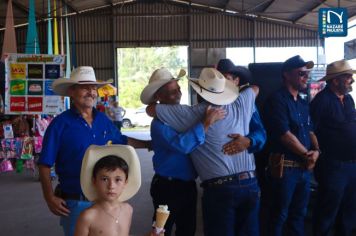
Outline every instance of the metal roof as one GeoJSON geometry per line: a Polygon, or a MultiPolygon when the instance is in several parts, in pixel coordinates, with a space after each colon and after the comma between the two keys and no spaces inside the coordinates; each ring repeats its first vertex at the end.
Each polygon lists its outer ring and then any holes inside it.
{"type": "MultiPolygon", "coordinates": [[[[356,16],[356,1],[352,0],[193,0],[189,1],[181,0],[57,0],[57,16],[64,15],[64,6],[66,6],[69,14],[79,14],[87,11],[105,7],[110,7],[120,5],[140,3],[145,3],[149,4],[158,2],[162,3],[166,3],[186,5],[195,9],[202,9],[214,13],[237,15],[243,15],[251,17],[257,17],[261,19],[282,21],[300,25],[305,28],[316,29],[318,25],[318,8],[341,7],[347,8],[349,19],[356,16]]],[[[28,1],[18,0],[12,0],[15,23],[15,25],[23,24],[27,22],[28,12],[28,1]]],[[[36,10],[36,16],[39,21],[47,18],[47,0],[35,0],[36,10]]],[[[7,4],[8,0],[0,0],[0,28],[5,27],[5,20],[7,4]]],[[[53,0],[50,0],[51,4],[53,10],[53,0]]],[[[195,10],[190,14],[197,14],[195,10]]],[[[167,4],[168,9],[171,5],[167,4]]]]}

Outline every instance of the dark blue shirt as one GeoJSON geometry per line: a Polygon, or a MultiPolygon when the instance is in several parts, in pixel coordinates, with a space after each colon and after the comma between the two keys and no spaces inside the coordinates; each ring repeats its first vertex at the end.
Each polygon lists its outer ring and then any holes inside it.
{"type": "Polygon", "coordinates": [[[284,153],[286,159],[290,160],[301,161],[301,157],[293,153],[285,146],[281,143],[281,136],[289,131],[304,145],[306,149],[311,150],[311,144],[310,133],[312,130],[312,125],[309,113],[309,107],[307,101],[303,99],[298,95],[296,101],[294,98],[285,87],[283,87],[270,97],[265,104],[266,108],[266,125],[268,134],[271,139],[271,151],[277,153],[284,153]]]}
{"type": "Polygon", "coordinates": [[[250,153],[254,153],[262,150],[263,147],[266,141],[266,132],[262,123],[260,116],[256,107],[255,106],[255,111],[252,115],[252,117],[249,126],[249,133],[246,137],[250,138],[251,142],[249,149],[248,147],[248,152],[250,153]]]}
{"type": "Polygon", "coordinates": [[[187,131],[185,132],[179,133],[169,126],[160,121],[160,120],[156,118],[152,121],[151,128],[152,146],[154,151],[153,162],[154,169],[156,174],[167,177],[170,177],[187,181],[193,180],[198,176],[193,166],[192,160],[190,159],[189,155],[194,149],[205,142],[205,133],[203,125],[199,123],[187,131]]]}
{"type": "Polygon", "coordinates": [[[110,140],[116,144],[127,144],[127,137],[121,134],[119,131],[107,117],[105,114],[94,109],[92,126],[91,128],[81,115],[73,108],[72,108],[54,118],[47,129],[43,141],[43,146],[40,158],[38,164],[46,165],[50,167],[54,165],[59,178],[60,187],[65,193],[77,194],[81,193],[80,178],[80,174],[82,161],[85,151],[91,144],[100,145],[104,145],[110,140]]]}
{"type": "Polygon", "coordinates": [[[345,95],[342,103],[336,95],[330,89],[328,85],[324,90],[318,93],[311,103],[311,115],[315,126],[315,130],[319,143],[320,148],[322,151],[322,158],[327,158],[345,161],[352,160],[356,160],[356,118],[355,103],[350,95],[345,95]]]}

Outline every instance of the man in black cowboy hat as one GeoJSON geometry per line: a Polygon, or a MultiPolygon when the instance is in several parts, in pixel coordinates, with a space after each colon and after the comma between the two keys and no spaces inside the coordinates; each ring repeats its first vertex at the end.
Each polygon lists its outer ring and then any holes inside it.
{"type": "Polygon", "coordinates": [[[311,171],[315,162],[319,155],[319,147],[310,122],[309,109],[307,102],[299,96],[299,91],[306,88],[310,69],[315,65],[312,61],[306,62],[299,55],[290,58],[284,62],[282,67],[283,87],[273,94],[265,104],[266,113],[266,122],[267,134],[271,141],[270,170],[270,184],[269,188],[270,192],[270,202],[269,235],[281,236],[285,224],[288,231],[294,235],[304,236],[304,220],[310,193],[310,187],[311,171]]]}
{"type": "Polygon", "coordinates": [[[327,83],[325,89],[317,94],[311,104],[311,114],[315,127],[316,134],[320,143],[320,147],[323,153],[322,158],[318,161],[315,173],[316,178],[319,184],[315,211],[314,212],[314,235],[328,235],[334,224],[337,213],[339,212],[340,222],[338,229],[337,235],[352,235],[352,230],[356,228],[356,125],[356,113],[354,100],[349,93],[352,89],[351,84],[354,82],[353,75],[356,71],[352,69],[347,60],[339,60],[328,65],[326,76],[321,79],[327,83]]]}
{"type": "MultiPolygon", "coordinates": [[[[234,139],[228,144],[224,146],[228,153],[234,145],[240,153],[241,152],[246,149],[251,153],[259,152],[263,147],[265,143],[266,139],[266,132],[262,123],[260,116],[256,107],[255,106],[255,111],[252,116],[250,123],[249,129],[249,133],[245,136],[238,134],[233,134],[229,135],[234,139]]],[[[221,59],[218,63],[217,70],[221,72],[225,77],[227,79],[233,82],[237,86],[243,87],[247,87],[251,83],[252,77],[251,73],[247,68],[240,66],[235,66],[230,59],[221,59]]]]}

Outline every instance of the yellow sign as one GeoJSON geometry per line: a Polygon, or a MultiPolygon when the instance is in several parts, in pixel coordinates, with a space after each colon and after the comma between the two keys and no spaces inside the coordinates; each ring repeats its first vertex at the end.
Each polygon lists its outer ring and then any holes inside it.
{"type": "Polygon", "coordinates": [[[117,94],[117,88],[110,84],[107,84],[103,86],[98,89],[98,94],[100,97],[111,96],[116,96],[117,94]]]}
{"type": "Polygon", "coordinates": [[[10,64],[11,70],[11,79],[25,79],[26,77],[26,64],[10,64]]]}

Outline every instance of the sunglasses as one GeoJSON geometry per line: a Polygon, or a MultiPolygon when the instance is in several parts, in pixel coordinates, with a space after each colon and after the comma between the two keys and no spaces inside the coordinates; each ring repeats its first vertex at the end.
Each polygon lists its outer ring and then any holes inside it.
{"type": "Polygon", "coordinates": [[[298,71],[298,76],[303,77],[309,77],[309,71],[298,71]]]}

